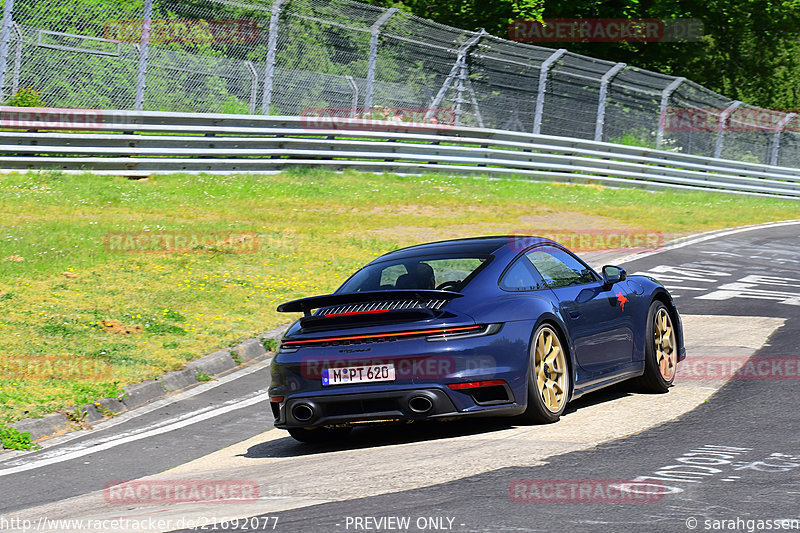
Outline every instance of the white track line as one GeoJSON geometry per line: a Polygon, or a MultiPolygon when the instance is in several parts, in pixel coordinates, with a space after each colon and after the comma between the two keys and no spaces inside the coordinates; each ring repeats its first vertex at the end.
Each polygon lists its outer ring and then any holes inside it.
{"type": "MultiPolygon", "coordinates": [[[[0,466],[10,464],[18,464],[21,460],[31,456],[49,456],[56,452],[51,450],[76,439],[84,438],[88,435],[108,429],[186,399],[193,397],[261,370],[266,370],[269,366],[269,361],[262,361],[234,371],[208,382],[192,386],[188,389],[159,399],[140,407],[122,413],[116,417],[101,421],[94,425],[93,429],[86,431],[75,431],[63,436],[46,440],[41,443],[42,449],[16,454],[6,459],[0,458],[0,466]]],[[[174,421],[183,417],[196,415],[209,410],[214,407],[204,407],[172,419],[174,421]]],[[[170,419],[161,424],[170,423],[170,419]]],[[[110,438],[105,438],[102,442],[110,438]]]]}
{"type": "Polygon", "coordinates": [[[132,442],[173,431],[185,427],[222,415],[226,413],[247,407],[268,399],[268,392],[260,391],[256,395],[244,400],[239,399],[229,405],[221,407],[187,418],[170,423],[152,429],[134,433],[126,434],[114,440],[95,445],[88,448],[77,449],[64,454],[39,460],[26,464],[0,470],[0,477],[27,471],[62,462],[82,457],[132,442]]]}
{"type": "Polygon", "coordinates": [[[645,252],[636,253],[621,257],[617,262],[622,263],[637,260],[667,251],[685,247],[707,241],[715,238],[727,236],[750,231],[769,228],[796,225],[800,224],[800,220],[783,221],[759,224],[711,231],[677,239],[674,242],[656,250],[645,252]]]}

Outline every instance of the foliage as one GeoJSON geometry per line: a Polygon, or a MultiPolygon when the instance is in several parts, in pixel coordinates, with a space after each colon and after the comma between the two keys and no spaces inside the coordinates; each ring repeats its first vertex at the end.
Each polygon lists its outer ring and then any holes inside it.
{"type": "Polygon", "coordinates": [[[638,0],[623,0],[616,2],[593,0],[547,2],[503,0],[492,2],[479,2],[475,0],[403,0],[402,4],[392,0],[365,0],[372,4],[388,7],[394,5],[414,14],[468,30],[483,28],[495,35],[509,38],[508,23],[510,19],[542,17],[546,19],[573,18],[613,18],[664,19],[693,18],[701,20],[704,26],[704,36],[699,42],[613,43],[541,43],[550,48],[564,47],[573,52],[678,76],[683,76],[726,96],[754,105],[776,109],[791,109],[800,107],[800,86],[796,83],[800,73],[800,0],[656,0],[645,2],[638,0]]]}
{"type": "Polygon", "coordinates": [[[279,346],[279,342],[273,338],[262,338],[262,343],[265,349],[269,352],[276,352],[279,346]]]}
{"type": "Polygon", "coordinates": [[[4,105],[18,107],[46,107],[41,95],[41,92],[31,87],[21,88],[4,103],[4,105]]]}
{"type": "Polygon", "coordinates": [[[4,448],[16,450],[29,450],[38,449],[40,446],[32,441],[30,433],[24,432],[19,432],[16,428],[0,426],[0,440],[4,448]]]}
{"type": "Polygon", "coordinates": [[[207,382],[212,380],[213,378],[203,371],[197,371],[195,375],[196,380],[199,382],[207,382]]]}

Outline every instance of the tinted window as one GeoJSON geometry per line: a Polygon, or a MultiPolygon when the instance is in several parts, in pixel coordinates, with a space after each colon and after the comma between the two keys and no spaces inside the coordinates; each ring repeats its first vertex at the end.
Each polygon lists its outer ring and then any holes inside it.
{"type": "Polygon", "coordinates": [[[541,289],[545,288],[543,281],[534,268],[527,256],[523,256],[514,262],[501,278],[500,285],[501,288],[508,291],[525,291],[541,289]]]}
{"type": "Polygon", "coordinates": [[[454,291],[460,291],[468,280],[486,261],[488,257],[420,257],[394,261],[387,261],[368,266],[359,271],[338,290],[339,293],[398,289],[442,289],[454,291]]]}
{"type": "Polygon", "coordinates": [[[576,258],[564,250],[550,246],[545,246],[534,249],[526,255],[542,276],[549,287],[554,288],[589,283],[597,281],[591,270],[576,258]]]}

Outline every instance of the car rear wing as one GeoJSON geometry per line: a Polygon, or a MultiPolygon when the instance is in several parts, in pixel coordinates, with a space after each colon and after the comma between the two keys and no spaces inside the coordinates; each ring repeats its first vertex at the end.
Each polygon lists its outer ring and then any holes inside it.
{"type": "Polygon", "coordinates": [[[277,312],[303,312],[305,316],[310,316],[314,309],[331,308],[336,308],[325,314],[325,316],[343,315],[355,313],[380,313],[412,308],[419,308],[438,309],[450,300],[463,297],[463,294],[451,291],[441,290],[407,289],[372,291],[324,295],[300,299],[281,304],[277,308],[277,312]]]}

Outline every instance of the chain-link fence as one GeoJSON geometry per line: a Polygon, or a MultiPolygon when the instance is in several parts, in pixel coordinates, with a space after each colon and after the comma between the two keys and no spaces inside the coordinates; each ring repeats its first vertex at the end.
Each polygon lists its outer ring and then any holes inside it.
{"type": "Polygon", "coordinates": [[[800,123],[796,114],[758,109],[728,99],[688,80],[553,49],[513,42],[480,32],[462,31],[397,11],[344,0],[63,0],[58,3],[35,0],[5,0],[0,65],[3,101],[7,102],[21,89],[33,89],[44,106],[285,115],[320,113],[353,117],[398,115],[400,119],[448,120],[457,124],[655,147],[684,153],[796,167],[800,165],[800,123]]]}

